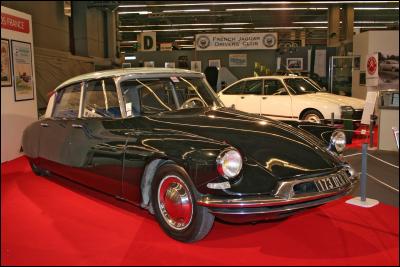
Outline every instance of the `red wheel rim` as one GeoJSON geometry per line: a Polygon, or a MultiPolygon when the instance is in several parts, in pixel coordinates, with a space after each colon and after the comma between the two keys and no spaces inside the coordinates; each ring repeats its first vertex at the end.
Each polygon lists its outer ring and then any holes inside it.
{"type": "Polygon", "coordinates": [[[158,189],[158,202],[161,213],[164,219],[170,227],[176,230],[183,230],[187,228],[192,221],[193,213],[193,205],[191,195],[189,190],[183,180],[176,176],[169,175],[163,178],[160,183],[158,189]]]}

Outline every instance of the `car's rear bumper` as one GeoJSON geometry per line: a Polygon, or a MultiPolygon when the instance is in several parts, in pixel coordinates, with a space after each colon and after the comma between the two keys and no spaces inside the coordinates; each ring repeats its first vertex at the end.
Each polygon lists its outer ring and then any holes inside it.
{"type": "Polygon", "coordinates": [[[215,216],[230,222],[246,222],[278,218],[287,216],[297,211],[317,206],[337,199],[347,194],[353,189],[354,185],[357,181],[357,177],[351,174],[348,178],[348,183],[340,187],[330,190],[322,192],[296,193],[294,189],[295,185],[306,183],[311,183],[324,177],[318,177],[300,180],[293,180],[280,183],[274,195],[265,196],[249,196],[236,198],[218,197],[207,195],[201,197],[196,204],[207,207],[215,216]]]}

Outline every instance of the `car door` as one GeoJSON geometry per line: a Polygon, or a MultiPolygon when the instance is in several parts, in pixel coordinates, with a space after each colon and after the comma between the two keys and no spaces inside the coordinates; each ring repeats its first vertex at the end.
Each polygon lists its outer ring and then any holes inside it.
{"type": "Polygon", "coordinates": [[[70,169],[68,175],[71,178],[91,187],[95,188],[103,192],[117,196],[121,196],[122,190],[123,157],[127,138],[122,127],[122,114],[116,86],[113,79],[101,79],[85,82],[83,91],[82,110],[82,116],[74,120],[69,122],[70,132],[70,137],[68,153],[70,169]]]}
{"type": "Polygon", "coordinates": [[[40,123],[40,128],[39,157],[40,163],[44,168],[56,173],[63,173],[63,167],[69,164],[68,150],[70,139],[69,140],[70,134],[69,122],[77,118],[79,113],[79,109],[81,90],[81,83],[76,83],[60,89],[55,93],[54,100],[54,105],[51,117],[43,119],[40,123]]]}
{"type": "Polygon", "coordinates": [[[219,96],[222,101],[226,107],[232,107],[236,108],[236,103],[237,105],[238,100],[242,95],[245,84],[245,81],[239,81],[230,86],[219,94],[219,96]]]}
{"type": "Polygon", "coordinates": [[[274,79],[264,79],[264,94],[261,98],[261,113],[275,119],[289,119],[293,117],[292,110],[292,99],[283,83],[282,83],[280,79],[274,79]]]}
{"type": "Polygon", "coordinates": [[[254,79],[250,80],[246,80],[244,85],[243,92],[239,97],[237,100],[236,105],[236,109],[251,113],[258,114],[262,113],[261,112],[261,99],[263,92],[263,80],[261,79],[254,79]]]}

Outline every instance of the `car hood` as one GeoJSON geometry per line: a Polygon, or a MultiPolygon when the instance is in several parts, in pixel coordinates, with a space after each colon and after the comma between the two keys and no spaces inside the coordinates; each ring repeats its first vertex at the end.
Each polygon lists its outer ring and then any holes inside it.
{"type": "Polygon", "coordinates": [[[246,162],[253,164],[257,164],[276,177],[281,178],[292,177],[298,175],[317,173],[323,171],[331,170],[340,166],[341,162],[338,158],[327,151],[325,143],[311,134],[302,130],[287,124],[264,117],[226,108],[210,109],[204,109],[196,108],[162,113],[157,115],[142,117],[147,121],[143,124],[155,128],[170,131],[176,131],[189,134],[194,138],[199,137],[226,143],[238,149],[241,153],[246,162]]]}
{"type": "Polygon", "coordinates": [[[322,102],[326,102],[339,105],[342,106],[350,106],[354,108],[355,109],[363,109],[365,104],[365,101],[357,98],[338,95],[333,94],[329,93],[319,92],[321,93],[314,93],[295,96],[297,97],[310,99],[314,101],[322,102]]]}

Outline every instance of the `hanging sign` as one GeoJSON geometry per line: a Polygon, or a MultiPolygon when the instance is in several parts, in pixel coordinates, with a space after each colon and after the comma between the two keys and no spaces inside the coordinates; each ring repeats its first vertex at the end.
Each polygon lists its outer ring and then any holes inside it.
{"type": "Polygon", "coordinates": [[[156,51],[156,32],[144,32],[139,34],[139,37],[140,51],[156,51]]]}
{"type": "Polygon", "coordinates": [[[4,13],[1,13],[1,28],[24,33],[29,33],[30,31],[29,24],[29,20],[25,19],[19,17],[4,13]]]}
{"type": "Polygon", "coordinates": [[[371,55],[367,55],[366,66],[366,85],[369,86],[378,86],[379,81],[378,68],[378,54],[369,54],[371,55]]]}
{"type": "Polygon", "coordinates": [[[273,49],[277,49],[277,33],[235,33],[233,34],[197,34],[195,43],[197,51],[210,50],[240,50],[273,49]]]}

